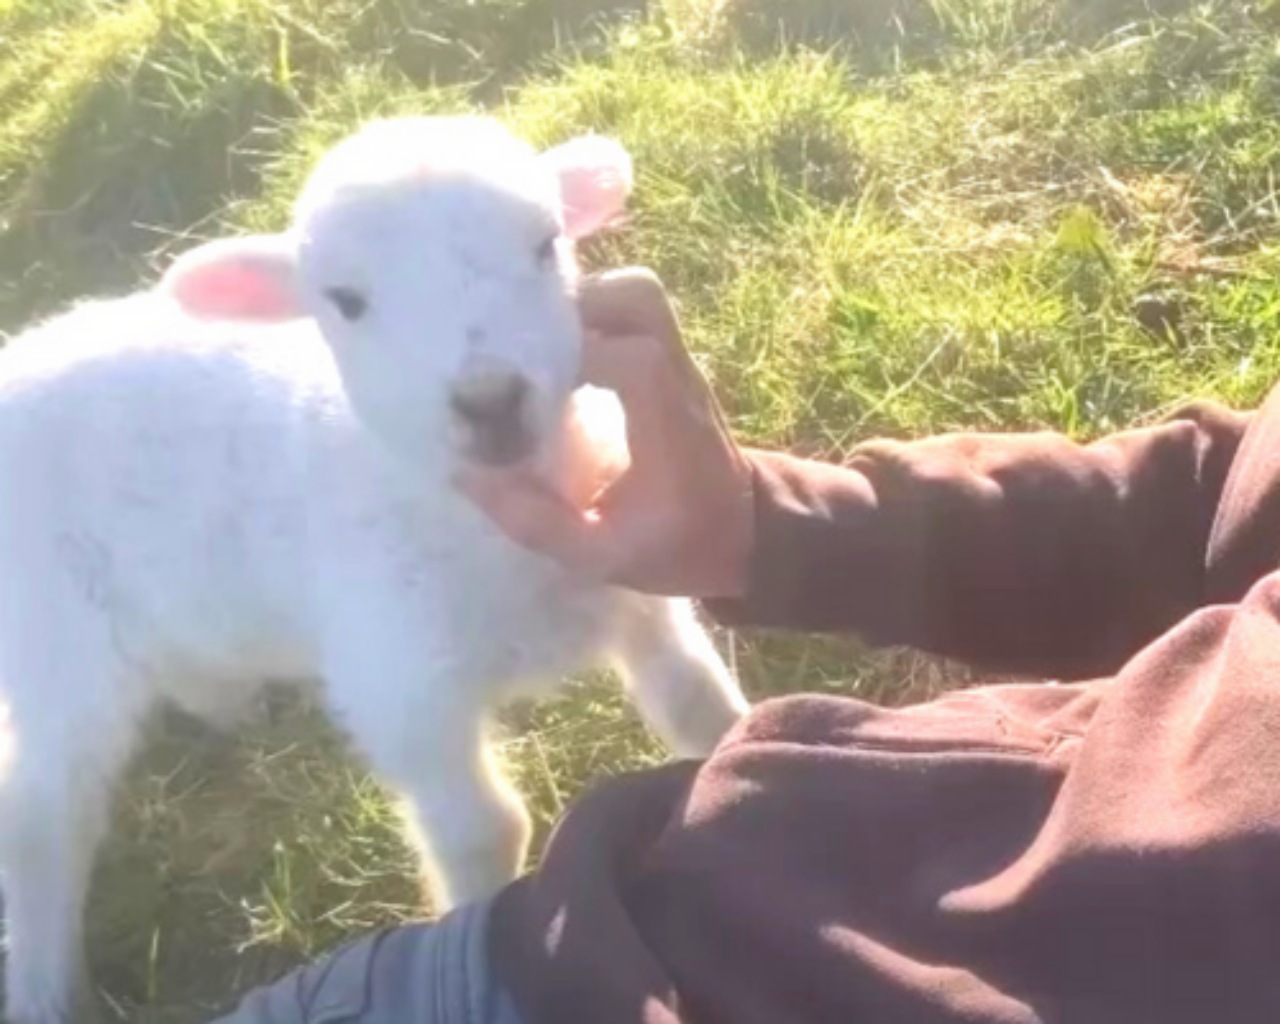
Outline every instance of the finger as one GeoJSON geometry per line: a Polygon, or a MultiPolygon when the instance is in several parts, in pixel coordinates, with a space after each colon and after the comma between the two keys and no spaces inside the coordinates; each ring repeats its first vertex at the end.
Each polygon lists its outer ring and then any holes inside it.
{"type": "Polygon", "coordinates": [[[528,477],[471,470],[458,474],[455,483],[459,490],[482,510],[512,541],[525,548],[545,555],[576,572],[602,578],[608,574],[612,560],[605,539],[605,532],[598,522],[550,490],[528,477]]]}
{"type": "Polygon", "coordinates": [[[616,392],[625,410],[627,438],[633,461],[643,462],[649,453],[675,459],[700,440],[713,441],[719,446],[731,435],[713,391],[691,358],[673,360],[669,350],[651,336],[591,335],[584,348],[583,373],[584,381],[616,392]],[[679,445],[679,450],[667,450],[670,445],[679,445]]]}
{"type": "MultiPolygon", "coordinates": [[[[670,362],[692,394],[702,395],[711,400],[709,385],[684,342],[680,321],[671,297],[656,274],[644,267],[632,267],[598,274],[584,282],[579,293],[579,308],[585,331],[596,338],[596,343],[588,345],[588,356],[604,347],[597,342],[613,338],[650,336],[655,339],[665,351],[670,362]]],[[[601,376],[609,371],[608,361],[587,372],[601,376]]]]}
{"type": "Polygon", "coordinates": [[[671,433],[680,429],[680,421],[670,413],[673,393],[681,387],[675,368],[659,343],[650,336],[594,336],[584,348],[583,377],[585,382],[615,392],[625,412],[626,437],[633,464],[666,443],[671,433]]]}
{"type": "Polygon", "coordinates": [[[660,338],[664,344],[680,345],[680,324],[670,297],[659,278],[647,268],[632,267],[602,273],[583,281],[579,290],[578,303],[580,315],[585,329],[610,334],[651,334],[660,338]]]}

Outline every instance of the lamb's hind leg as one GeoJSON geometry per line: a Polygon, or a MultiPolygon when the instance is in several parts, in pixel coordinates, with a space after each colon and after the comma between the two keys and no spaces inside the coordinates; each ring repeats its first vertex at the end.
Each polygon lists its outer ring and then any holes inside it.
{"type": "Polygon", "coordinates": [[[56,1024],[93,1019],[93,1004],[84,962],[83,911],[95,854],[108,826],[108,811],[113,785],[133,739],[134,721],[117,706],[107,715],[92,714],[75,700],[78,690],[51,686],[35,710],[19,704],[12,709],[16,749],[7,777],[0,781],[0,887],[3,891],[7,946],[5,970],[7,1019],[13,1024],[56,1024]]]}
{"type": "Polygon", "coordinates": [[[614,642],[613,659],[643,717],[670,749],[679,756],[700,757],[709,754],[724,735],[748,710],[748,702],[687,600],[627,597],[627,611],[619,637],[614,642]]]}

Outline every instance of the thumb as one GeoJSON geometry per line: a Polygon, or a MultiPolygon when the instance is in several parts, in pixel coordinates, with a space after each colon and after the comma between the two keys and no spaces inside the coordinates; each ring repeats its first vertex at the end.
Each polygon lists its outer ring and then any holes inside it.
{"type": "Polygon", "coordinates": [[[517,474],[500,474],[469,468],[460,472],[455,481],[459,490],[476,505],[513,541],[524,548],[546,555],[573,571],[595,577],[606,576],[610,560],[604,526],[589,513],[585,513],[531,477],[517,474]]]}

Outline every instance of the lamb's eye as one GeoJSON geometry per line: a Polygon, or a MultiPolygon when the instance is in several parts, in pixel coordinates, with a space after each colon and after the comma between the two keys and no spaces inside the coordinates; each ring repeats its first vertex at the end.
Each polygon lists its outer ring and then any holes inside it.
{"type": "Polygon", "coordinates": [[[549,237],[539,245],[536,254],[539,265],[544,267],[553,263],[556,256],[556,246],[557,236],[554,235],[549,237]]]}
{"type": "Polygon", "coordinates": [[[342,317],[349,322],[357,321],[366,313],[368,306],[367,300],[361,293],[354,289],[346,287],[333,287],[325,290],[324,294],[334,305],[342,317]]]}

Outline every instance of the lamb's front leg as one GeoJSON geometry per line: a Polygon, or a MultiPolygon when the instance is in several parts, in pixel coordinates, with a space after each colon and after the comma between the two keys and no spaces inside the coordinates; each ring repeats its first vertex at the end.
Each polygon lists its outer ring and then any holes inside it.
{"type": "Polygon", "coordinates": [[[748,702],[713,644],[711,637],[698,621],[690,601],[629,594],[622,598],[624,613],[619,634],[614,641],[613,660],[642,716],[670,749],[679,756],[704,757],[712,752],[726,732],[749,710],[748,702]]]}
{"type": "Polygon", "coordinates": [[[492,895],[520,873],[530,841],[529,816],[515,791],[499,773],[485,741],[483,712],[470,703],[442,694],[454,682],[448,678],[425,678],[421,672],[380,675],[374,661],[366,670],[330,680],[330,704],[370,760],[372,767],[406,798],[408,815],[429,871],[434,906],[441,911],[492,895]]]}
{"type": "Polygon", "coordinates": [[[426,861],[432,866],[432,894],[440,910],[490,897],[519,874],[528,850],[531,828],[527,812],[517,793],[501,775],[483,739],[481,721],[458,716],[450,726],[447,718],[431,733],[392,741],[377,759],[389,777],[398,781],[409,802],[410,820],[426,861]],[[426,756],[410,749],[416,742],[437,744],[437,756],[426,756]]]}
{"type": "MultiPolygon", "coordinates": [[[[415,756],[403,741],[394,741],[381,756],[374,754],[389,778],[396,779],[407,798],[410,821],[426,862],[434,869],[431,873],[431,889],[435,904],[442,910],[491,896],[517,876],[526,856],[531,831],[528,816],[520,799],[498,772],[482,742],[448,741],[443,730],[433,735],[441,745],[439,758],[415,756]]],[[[456,721],[457,736],[478,736],[475,722],[456,721]]]]}
{"type": "Polygon", "coordinates": [[[516,877],[524,861],[530,834],[528,815],[517,794],[501,776],[486,745],[484,708],[449,669],[446,659],[430,657],[417,643],[409,648],[389,642],[375,647],[361,642],[359,649],[331,659],[327,682],[330,707],[381,776],[406,798],[410,820],[430,870],[433,901],[438,910],[485,898],[516,877]]]}

